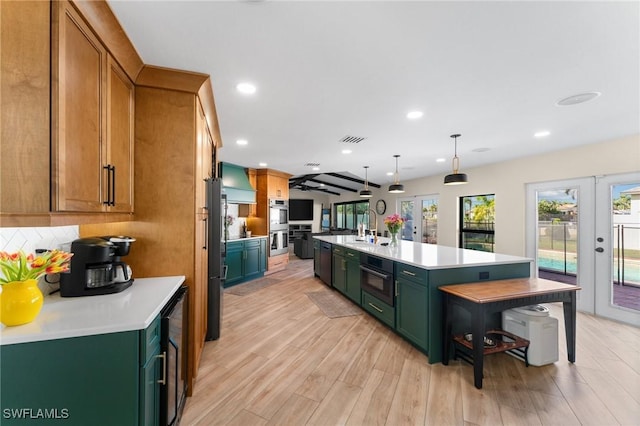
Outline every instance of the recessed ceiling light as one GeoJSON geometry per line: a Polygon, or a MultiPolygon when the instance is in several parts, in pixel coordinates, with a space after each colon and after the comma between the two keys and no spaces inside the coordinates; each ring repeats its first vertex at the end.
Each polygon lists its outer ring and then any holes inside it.
{"type": "Polygon", "coordinates": [[[407,118],[410,119],[417,119],[422,117],[423,116],[423,112],[419,111],[412,111],[407,114],[407,118]]]}
{"type": "Polygon", "coordinates": [[[259,165],[261,167],[267,167],[267,163],[263,162],[260,162],[259,165]]]}
{"type": "Polygon", "coordinates": [[[393,176],[394,174],[394,172],[387,172],[386,175],[389,176],[393,176]]]}
{"type": "Polygon", "coordinates": [[[320,183],[319,185],[320,187],[324,187],[326,185],[324,183],[320,183]]]}
{"type": "Polygon", "coordinates": [[[321,169],[318,167],[313,167],[312,170],[314,171],[318,171],[321,169]]]}
{"type": "Polygon", "coordinates": [[[446,159],[444,158],[439,158],[435,160],[437,161],[435,162],[441,163],[446,161],[446,159]]]}
{"type": "Polygon", "coordinates": [[[239,83],[236,87],[236,89],[240,92],[244,94],[254,94],[256,91],[256,86],[250,83],[239,83]]]}
{"type": "Polygon", "coordinates": [[[602,94],[599,92],[594,92],[590,92],[582,93],[570,96],[562,99],[556,102],[556,106],[570,106],[579,104],[587,102],[592,100],[600,96],[602,94]]]}
{"type": "Polygon", "coordinates": [[[482,147],[478,148],[476,148],[471,151],[474,152],[480,153],[490,151],[490,148],[482,147]]]}
{"type": "Polygon", "coordinates": [[[550,135],[550,132],[548,131],[540,131],[535,133],[534,132],[534,137],[539,138],[541,138],[546,137],[550,135]]]}
{"type": "Polygon", "coordinates": [[[342,150],[342,154],[348,154],[352,153],[352,150],[347,149],[343,149],[345,150],[342,150]]]}
{"type": "Polygon", "coordinates": [[[247,145],[248,143],[248,141],[244,139],[239,139],[236,141],[237,145],[247,145]]]}

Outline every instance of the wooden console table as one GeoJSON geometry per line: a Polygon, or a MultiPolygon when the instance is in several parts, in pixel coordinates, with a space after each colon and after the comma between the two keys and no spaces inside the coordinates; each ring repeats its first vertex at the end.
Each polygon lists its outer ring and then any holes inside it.
{"type": "Polygon", "coordinates": [[[443,358],[443,364],[448,365],[452,338],[452,310],[454,305],[460,306],[468,311],[471,315],[471,326],[474,367],[474,383],[476,388],[482,389],[484,337],[487,330],[485,325],[486,315],[517,307],[543,303],[562,302],[563,306],[568,359],[571,363],[575,362],[576,300],[576,291],[582,289],[578,286],[537,278],[522,278],[443,286],[438,288],[445,294],[443,358]]]}

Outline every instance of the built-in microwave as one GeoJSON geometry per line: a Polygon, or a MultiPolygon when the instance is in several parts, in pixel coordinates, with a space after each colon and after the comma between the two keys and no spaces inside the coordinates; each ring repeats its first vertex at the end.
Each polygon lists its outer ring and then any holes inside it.
{"type": "Polygon", "coordinates": [[[270,202],[269,216],[270,226],[270,231],[279,230],[288,230],[288,200],[272,199],[270,202]]]}

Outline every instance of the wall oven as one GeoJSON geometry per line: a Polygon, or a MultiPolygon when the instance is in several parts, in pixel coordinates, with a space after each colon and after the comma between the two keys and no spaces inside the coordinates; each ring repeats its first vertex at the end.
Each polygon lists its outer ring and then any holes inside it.
{"type": "Polygon", "coordinates": [[[281,230],[288,230],[288,200],[270,199],[269,217],[270,231],[281,230]]]}
{"type": "Polygon", "coordinates": [[[394,306],[394,297],[395,293],[394,284],[393,261],[362,253],[361,254],[360,260],[361,282],[361,289],[386,303],[391,306],[394,306]]]}
{"type": "Polygon", "coordinates": [[[288,245],[288,230],[279,230],[275,231],[270,231],[270,250],[269,255],[272,256],[288,253],[289,250],[288,245]]]}

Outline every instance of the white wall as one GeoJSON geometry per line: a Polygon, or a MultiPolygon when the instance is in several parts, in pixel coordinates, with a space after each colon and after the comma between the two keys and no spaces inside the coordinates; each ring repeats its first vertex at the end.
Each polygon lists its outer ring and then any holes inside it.
{"type": "Polygon", "coordinates": [[[314,199],[313,217],[313,221],[291,221],[290,224],[312,224],[312,232],[320,232],[321,228],[321,211],[323,207],[328,208],[330,207],[329,198],[327,195],[317,191],[302,191],[294,189],[290,189],[289,196],[290,199],[314,199]]]}
{"type": "MultiPolygon", "coordinates": [[[[384,216],[394,213],[398,207],[396,201],[400,198],[430,194],[439,194],[438,221],[438,244],[450,246],[457,246],[457,216],[458,198],[462,196],[488,194],[495,194],[495,205],[496,219],[495,230],[496,252],[521,256],[525,256],[525,185],[528,183],[640,171],[640,134],[615,140],[547,153],[470,169],[464,168],[464,157],[461,157],[461,172],[467,173],[470,182],[466,185],[450,186],[443,186],[443,175],[432,176],[408,181],[401,181],[405,188],[405,193],[396,195],[387,192],[388,184],[375,191],[371,202],[373,206],[378,199],[384,199],[387,204],[387,211],[384,216]]],[[[350,194],[339,197],[330,197],[330,203],[356,200],[355,196],[350,194]]],[[[383,218],[378,217],[378,230],[384,230],[383,218]]]]}

